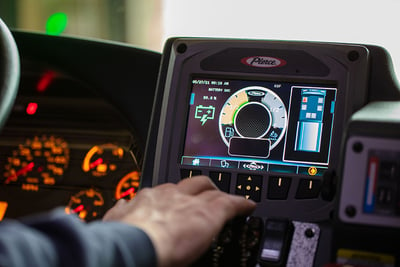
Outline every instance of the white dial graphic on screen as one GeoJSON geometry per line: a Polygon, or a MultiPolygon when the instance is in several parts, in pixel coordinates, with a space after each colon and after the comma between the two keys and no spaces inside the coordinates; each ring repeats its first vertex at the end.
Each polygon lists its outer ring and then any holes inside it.
{"type": "Polygon", "coordinates": [[[241,89],[228,98],[222,108],[219,119],[219,129],[221,137],[226,145],[229,146],[229,139],[234,136],[245,138],[258,138],[269,139],[271,143],[271,150],[283,139],[287,126],[287,112],[284,104],[280,97],[274,92],[267,88],[259,86],[252,86],[241,89]]]}

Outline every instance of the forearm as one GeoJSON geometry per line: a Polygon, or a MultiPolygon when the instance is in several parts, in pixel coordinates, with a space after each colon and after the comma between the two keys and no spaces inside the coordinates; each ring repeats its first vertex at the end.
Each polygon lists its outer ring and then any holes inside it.
{"type": "Polygon", "coordinates": [[[154,249],[151,242],[145,233],[137,228],[117,222],[97,222],[86,224],[71,216],[65,215],[59,210],[38,218],[32,218],[22,223],[13,221],[5,221],[0,224],[0,266],[89,266],[156,266],[154,249]]]}

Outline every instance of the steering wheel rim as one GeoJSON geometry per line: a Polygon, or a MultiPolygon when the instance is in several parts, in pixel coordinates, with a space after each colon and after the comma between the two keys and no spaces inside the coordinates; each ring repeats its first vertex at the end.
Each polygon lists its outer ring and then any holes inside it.
{"type": "Polygon", "coordinates": [[[20,63],[18,51],[16,44],[12,35],[5,23],[0,19],[0,131],[5,123],[10,113],[14,103],[17,93],[19,84],[20,72],[20,63]]]}

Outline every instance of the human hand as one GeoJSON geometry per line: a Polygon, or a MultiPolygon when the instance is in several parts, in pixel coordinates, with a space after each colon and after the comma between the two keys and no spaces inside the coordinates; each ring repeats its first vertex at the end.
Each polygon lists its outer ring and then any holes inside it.
{"type": "Polygon", "coordinates": [[[197,176],[192,178],[183,180],[177,184],[165,184],[141,190],[132,201],[119,200],[117,204],[105,214],[104,220],[115,220],[136,226],[144,230],[153,242],[158,258],[159,267],[186,266],[201,256],[210,246],[214,237],[221,231],[225,223],[236,216],[249,214],[255,209],[255,203],[242,197],[229,194],[219,191],[209,178],[204,176],[197,176]]]}

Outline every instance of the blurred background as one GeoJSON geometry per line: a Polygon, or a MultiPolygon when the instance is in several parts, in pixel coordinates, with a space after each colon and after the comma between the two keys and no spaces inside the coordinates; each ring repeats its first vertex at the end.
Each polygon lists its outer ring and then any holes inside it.
{"type": "Polygon", "coordinates": [[[400,0],[337,0],[333,1],[313,0],[202,0],[44,0],[0,0],[0,16],[11,28],[60,35],[82,36],[86,38],[98,38],[128,43],[135,46],[161,52],[165,40],[172,36],[194,36],[227,37],[285,40],[301,40],[373,44],[385,47],[391,54],[395,64],[395,72],[400,72],[400,37],[396,27],[400,24],[400,0]]]}

